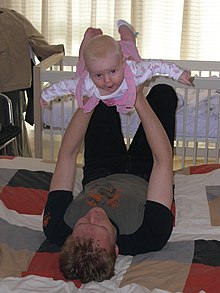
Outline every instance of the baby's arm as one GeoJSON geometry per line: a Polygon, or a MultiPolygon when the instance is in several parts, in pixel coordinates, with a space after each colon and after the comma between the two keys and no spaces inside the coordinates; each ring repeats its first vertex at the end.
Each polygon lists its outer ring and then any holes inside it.
{"type": "Polygon", "coordinates": [[[143,60],[142,62],[138,63],[136,63],[136,78],[137,84],[141,84],[145,81],[151,79],[153,76],[158,75],[167,75],[171,78],[180,82],[190,85],[192,85],[192,80],[191,76],[189,72],[181,68],[177,65],[173,63],[166,62],[162,60],[143,60]]]}
{"type": "Polygon", "coordinates": [[[56,83],[54,83],[42,90],[41,95],[41,101],[40,99],[41,106],[45,107],[48,106],[49,102],[53,100],[57,97],[61,97],[65,95],[71,94],[73,95],[75,94],[76,84],[77,83],[76,79],[75,79],[71,78],[73,79],[68,79],[62,80],[56,83]]]}

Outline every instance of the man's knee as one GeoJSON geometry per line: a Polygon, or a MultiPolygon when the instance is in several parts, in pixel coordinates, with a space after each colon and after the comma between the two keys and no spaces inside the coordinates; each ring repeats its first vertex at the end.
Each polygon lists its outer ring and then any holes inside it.
{"type": "Polygon", "coordinates": [[[176,93],[173,87],[169,85],[165,84],[158,84],[154,86],[153,86],[150,91],[147,97],[148,101],[153,108],[154,108],[154,105],[163,107],[165,106],[165,109],[169,104],[169,107],[176,109],[177,105],[178,98],[176,93]]]}

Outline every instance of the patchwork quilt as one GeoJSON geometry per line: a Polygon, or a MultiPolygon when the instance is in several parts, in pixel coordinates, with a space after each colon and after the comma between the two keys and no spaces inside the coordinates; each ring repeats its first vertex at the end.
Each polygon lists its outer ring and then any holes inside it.
{"type": "MultiPolygon", "coordinates": [[[[0,157],[0,293],[19,292],[111,292],[173,292],[196,293],[200,292],[215,293],[220,292],[220,165],[214,164],[189,167],[174,173],[175,192],[173,210],[175,217],[173,232],[167,245],[160,251],[137,255],[133,257],[120,255],[117,260],[115,268],[115,275],[112,279],[99,283],[93,282],[83,285],[76,279],[72,282],[65,280],[58,267],[60,247],[53,245],[47,241],[42,230],[42,215],[47,196],[51,178],[54,168],[54,164],[41,161],[40,159],[24,158],[0,157]]],[[[77,194],[81,187],[82,171],[79,167],[73,194],[77,194]]]]}

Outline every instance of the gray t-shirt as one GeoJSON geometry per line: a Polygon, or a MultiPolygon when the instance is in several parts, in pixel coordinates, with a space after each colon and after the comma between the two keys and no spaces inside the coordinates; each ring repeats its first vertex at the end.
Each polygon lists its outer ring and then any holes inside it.
{"type": "Polygon", "coordinates": [[[141,225],[143,221],[146,200],[147,194],[148,182],[141,178],[131,174],[115,174],[92,181],[85,186],[84,190],[75,197],[65,212],[64,220],[69,227],[73,228],[77,220],[88,212],[92,207],[100,207],[105,210],[109,218],[115,222],[119,229],[120,234],[130,234],[135,232],[141,225]]]}

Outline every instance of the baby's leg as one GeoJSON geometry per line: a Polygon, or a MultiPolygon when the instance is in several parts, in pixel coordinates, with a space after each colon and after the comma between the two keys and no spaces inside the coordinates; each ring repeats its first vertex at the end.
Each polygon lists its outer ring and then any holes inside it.
{"type": "Polygon", "coordinates": [[[84,35],[83,39],[80,46],[79,53],[79,58],[83,57],[83,51],[89,40],[94,37],[98,35],[102,35],[103,33],[101,29],[89,27],[85,32],[84,35]]]}
{"type": "Polygon", "coordinates": [[[129,41],[129,40],[134,42],[135,44],[135,39],[137,34],[134,29],[129,23],[124,20],[118,20],[117,23],[118,29],[121,39],[121,40],[125,41],[129,41]]]}
{"type": "Polygon", "coordinates": [[[118,20],[117,23],[118,29],[121,39],[121,41],[120,42],[123,54],[126,59],[133,60],[137,62],[141,62],[141,58],[137,49],[136,44],[136,40],[137,32],[135,32],[134,28],[127,22],[124,20],[118,20]]]}
{"type": "Polygon", "coordinates": [[[85,64],[83,54],[84,49],[86,46],[89,40],[94,37],[98,35],[102,35],[103,33],[101,29],[98,29],[90,27],[85,31],[83,39],[80,46],[79,52],[79,56],[76,68],[76,72],[77,76],[80,76],[85,69],[85,64]]]}

